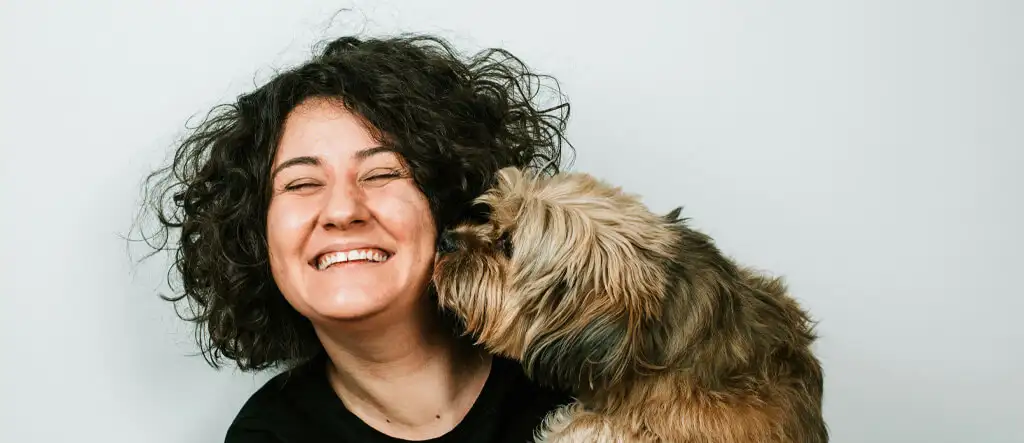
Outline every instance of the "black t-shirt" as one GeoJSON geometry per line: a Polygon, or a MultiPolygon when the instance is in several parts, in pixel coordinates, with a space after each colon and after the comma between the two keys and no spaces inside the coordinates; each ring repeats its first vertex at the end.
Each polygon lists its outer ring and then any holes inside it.
{"type": "MultiPolygon", "coordinates": [[[[321,353],[319,357],[290,371],[278,375],[271,379],[248,399],[228,429],[225,443],[351,443],[396,443],[408,441],[388,436],[370,427],[347,409],[330,386],[325,369],[325,356],[321,353]]],[[[572,400],[569,395],[539,386],[527,379],[518,363],[495,356],[490,373],[477,399],[462,421],[446,435],[419,443],[443,443],[466,442],[523,443],[532,441],[533,433],[547,413],[572,400]]]]}

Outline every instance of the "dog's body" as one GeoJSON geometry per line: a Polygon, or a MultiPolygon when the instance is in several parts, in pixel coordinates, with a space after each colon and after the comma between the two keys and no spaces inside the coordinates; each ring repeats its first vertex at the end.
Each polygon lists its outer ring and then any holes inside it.
{"type": "Polygon", "coordinates": [[[636,198],[583,173],[566,173],[544,178],[530,178],[511,167],[500,172],[497,185],[478,199],[481,216],[446,233],[434,278],[440,304],[460,317],[466,330],[492,352],[517,359],[535,380],[573,391],[578,401],[551,414],[537,433],[537,442],[822,443],[829,441],[821,407],[823,374],[810,346],[815,338],[808,316],[788,294],[781,281],[738,266],[719,252],[710,238],[687,227],[676,210],[664,217],[652,213],[636,198]]]}

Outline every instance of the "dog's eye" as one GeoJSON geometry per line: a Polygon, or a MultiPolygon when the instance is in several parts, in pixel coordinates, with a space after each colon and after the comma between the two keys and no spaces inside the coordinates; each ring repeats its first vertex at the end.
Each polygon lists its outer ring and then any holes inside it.
{"type": "Polygon", "coordinates": [[[512,242],[510,238],[509,232],[506,231],[498,238],[495,244],[498,249],[502,251],[502,252],[507,258],[511,258],[513,251],[513,246],[512,242]]]}
{"type": "Polygon", "coordinates": [[[465,221],[475,224],[483,224],[489,221],[491,213],[491,209],[489,205],[482,203],[475,203],[469,207],[465,216],[465,221]]]}

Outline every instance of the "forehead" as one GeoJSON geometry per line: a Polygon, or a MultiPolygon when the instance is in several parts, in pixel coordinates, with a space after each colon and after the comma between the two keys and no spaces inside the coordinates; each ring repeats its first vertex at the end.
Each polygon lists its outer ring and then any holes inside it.
{"type": "Polygon", "coordinates": [[[294,108],[286,118],[274,162],[275,166],[291,157],[308,156],[333,160],[350,159],[358,152],[380,144],[361,118],[346,109],[339,101],[319,98],[314,98],[303,102],[294,108]]]}

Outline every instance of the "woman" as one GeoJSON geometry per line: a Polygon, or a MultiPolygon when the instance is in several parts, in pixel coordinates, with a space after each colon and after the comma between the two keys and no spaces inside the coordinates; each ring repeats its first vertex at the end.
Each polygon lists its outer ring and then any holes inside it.
{"type": "Polygon", "coordinates": [[[152,175],[164,178],[153,198],[164,230],[180,229],[176,266],[183,283],[183,298],[193,307],[203,353],[214,367],[225,358],[244,370],[286,367],[245,402],[227,431],[226,442],[263,442],[528,441],[545,414],[570,400],[566,395],[528,381],[516,363],[493,357],[457,333],[457,326],[434,305],[430,282],[438,232],[458,221],[471,200],[486,189],[497,169],[511,165],[557,171],[569,104],[541,110],[532,102],[541,78],[504,50],[488,50],[464,61],[441,38],[405,35],[398,38],[361,40],[349,37],[334,40],[305,64],[284,72],[233,103],[218,108],[180,144],[171,166],[152,175]]]}

